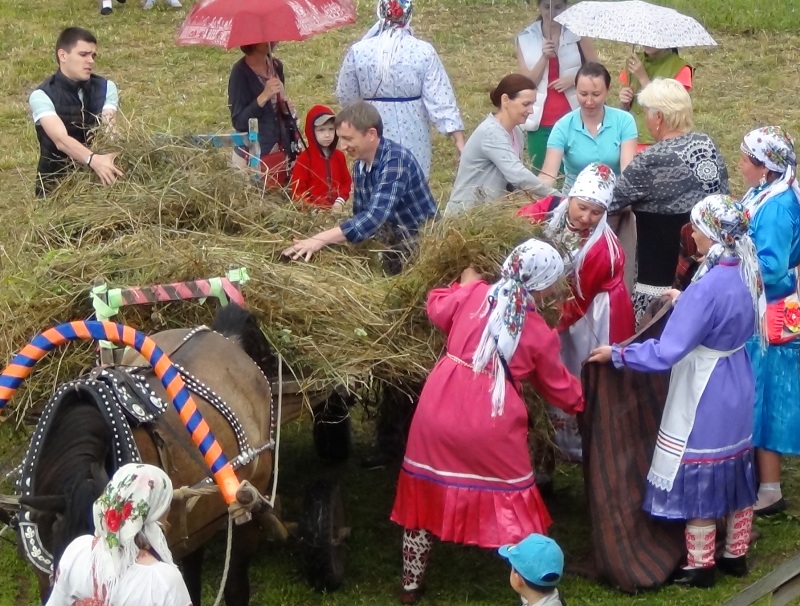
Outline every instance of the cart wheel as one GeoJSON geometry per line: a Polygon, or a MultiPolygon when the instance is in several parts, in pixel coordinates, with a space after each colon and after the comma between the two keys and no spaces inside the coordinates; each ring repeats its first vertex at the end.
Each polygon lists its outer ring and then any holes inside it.
{"type": "Polygon", "coordinates": [[[349,534],[350,529],[345,526],[343,505],[339,489],[337,484],[321,480],[311,485],[305,495],[301,533],[306,576],[309,583],[316,591],[334,591],[342,584],[344,573],[344,543],[349,534]]]}
{"type": "Polygon", "coordinates": [[[341,462],[346,460],[350,455],[352,443],[351,432],[351,421],[346,399],[334,391],[329,398],[314,411],[313,440],[318,456],[325,461],[332,462],[341,462]]]}

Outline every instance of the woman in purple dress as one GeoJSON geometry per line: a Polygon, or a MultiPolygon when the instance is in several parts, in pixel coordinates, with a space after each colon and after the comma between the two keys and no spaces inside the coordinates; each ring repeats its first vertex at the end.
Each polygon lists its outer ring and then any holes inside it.
{"type": "Polygon", "coordinates": [[[690,211],[694,239],[705,260],[690,286],[680,296],[660,338],[626,346],[613,345],[595,349],[588,361],[605,362],[643,372],[672,370],[668,394],[650,470],[642,509],[658,519],[686,520],[687,565],[675,571],[674,582],[706,588],[714,585],[716,570],[739,577],[747,574],[746,556],[752,523],[752,506],[756,499],[752,442],[754,393],[753,373],[744,345],[753,334],[766,307],[754,245],[748,235],[749,221],[742,206],[728,196],[716,195],[705,198],[690,211]],[[716,519],[728,518],[724,556],[715,563],[716,519]]]}

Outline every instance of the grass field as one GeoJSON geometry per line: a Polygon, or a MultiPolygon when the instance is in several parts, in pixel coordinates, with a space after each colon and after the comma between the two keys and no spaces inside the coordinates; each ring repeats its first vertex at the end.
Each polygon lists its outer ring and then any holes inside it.
{"type": "MultiPolygon", "coordinates": [[[[27,114],[26,97],[55,68],[52,47],[59,30],[71,24],[93,29],[100,41],[97,72],[115,80],[120,86],[124,119],[143,122],[155,131],[179,133],[227,131],[230,127],[226,101],[227,74],[239,51],[175,47],[174,34],[185,13],[162,8],[145,12],[132,0],[109,17],[100,17],[94,0],[39,2],[3,0],[0,11],[0,97],[0,246],[8,249],[27,234],[16,219],[38,204],[31,195],[37,152],[34,130],[27,114]]],[[[755,126],[779,122],[796,135],[800,132],[800,107],[797,102],[800,61],[800,8],[795,0],[662,0],[701,19],[720,44],[718,50],[684,52],[697,69],[694,97],[697,127],[718,140],[729,163],[734,192],[741,193],[744,186],[734,167],[740,136],[755,126]]],[[[347,582],[340,592],[322,598],[310,591],[300,577],[296,551],[292,546],[266,545],[254,567],[254,604],[296,605],[393,604],[400,573],[400,531],[388,521],[396,472],[363,472],[354,460],[338,470],[321,468],[314,455],[307,422],[289,427],[282,451],[281,489],[287,518],[299,511],[303,486],[318,475],[335,475],[343,482],[352,531],[347,582]]],[[[512,37],[533,19],[531,7],[519,0],[418,0],[413,24],[419,36],[435,44],[452,80],[469,131],[490,111],[487,92],[504,74],[514,71],[512,37]]],[[[756,525],[764,535],[752,552],[753,576],[743,581],[724,580],[712,591],[668,589],[632,597],[574,577],[563,583],[570,605],[650,604],[662,606],[719,604],[800,549],[800,475],[794,462],[790,462],[785,487],[791,499],[790,514],[756,525]]],[[[430,572],[428,603],[514,604],[505,567],[494,554],[471,548],[437,544],[430,572]]],[[[303,43],[282,44],[278,53],[286,65],[287,89],[301,112],[315,102],[334,104],[335,73],[347,48],[373,20],[373,2],[360,2],[359,23],[303,43]]],[[[553,532],[573,562],[587,552],[588,531],[582,504],[582,484],[578,470],[564,465],[557,478],[558,489],[550,508],[556,521],[553,532]]],[[[36,594],[28,570],[16,560],[13,545],[0,541],[0,605],[36,604],[36,594]]],[[[438,200],[446,199],[455,170],[455,157],[449,140],[436,138],[432,185],[438,200]]],[[[220,538],[208,560],[207,604],[217,589],[224,543],[220,538]]],[[[614,74],[621,69],[628,47],[599,42],[600,56],[614,74]]],[[[24,432],[0,423],[4,456],[8,459],[11,442],[25,442],[24,432]]],[[[369,432],[358,423],[356,456],[364,452],[369,432]]]]}

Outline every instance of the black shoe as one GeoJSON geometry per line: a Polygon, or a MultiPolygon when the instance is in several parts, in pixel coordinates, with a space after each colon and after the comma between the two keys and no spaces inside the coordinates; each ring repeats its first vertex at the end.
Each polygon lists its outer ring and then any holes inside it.
{"type": "Polygon", "coordinates": [[[100,14],[103,15],[108,15],[112,13],[112,8],[110,7],[103,7],[102,9],[101,7],[100,14]]]}
{"type": "Polygon", "coordinates": [[[768,506],[764,507],[760,509],[754,509],[754,514],[761,517],[765,517],[774,515],[782,512],[787,509],[787,504],[784,498],[782,496],[778,501],[768,506]]]}
{"type": "Polygon", "coordinates": [[[746,554],[735,558],[729,557],[723,557],[716,560],[716,565],[720,572],[729,576],[738,577],[740,578],[748,575],[749,571],[746,560],[746,554]]]}
{"type": "Polygon", "coordinates": [[[716,566],[712,565],[711,567],[691,569],[679,568],[674,574],[672,578],[672,582],[678,585],[695,587],[700,588],[710,588],[714,586],[716,579],[716,566]]]}

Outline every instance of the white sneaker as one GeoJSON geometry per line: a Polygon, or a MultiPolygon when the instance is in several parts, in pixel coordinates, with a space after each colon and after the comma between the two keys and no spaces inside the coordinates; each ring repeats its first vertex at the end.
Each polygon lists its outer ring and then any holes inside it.
{"type": "Polygon", "coordinates": [[[168,0],[168,2],[171,8],[178,9],[183,7],[182,3],[178,0],[168,0]]]}
{"type": "Polygon", "coordinates": [[[146,1],[143,6],[144,11],[145,10],[151,10],[154,6],[154,0],[146,0],[146,1]]]}

